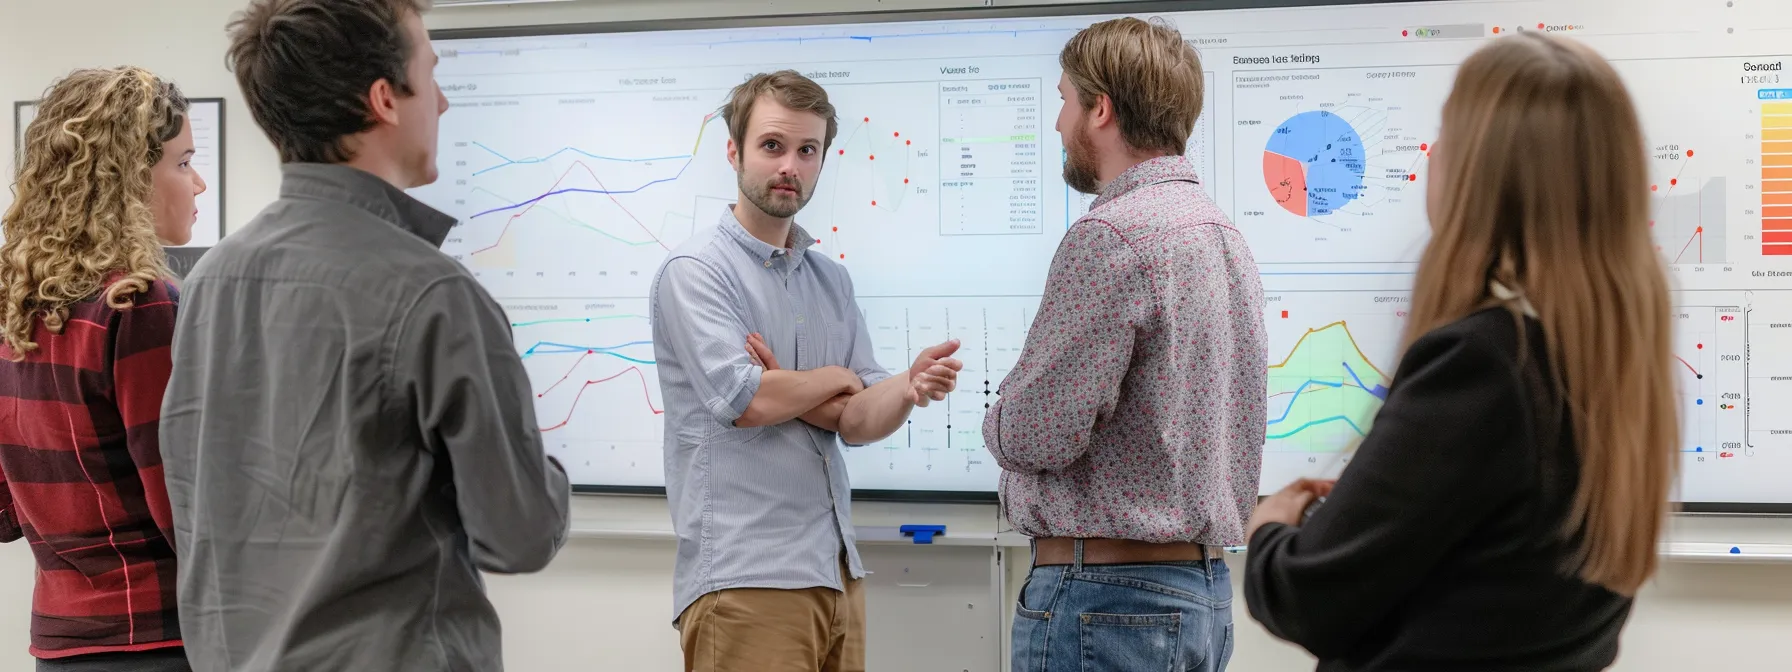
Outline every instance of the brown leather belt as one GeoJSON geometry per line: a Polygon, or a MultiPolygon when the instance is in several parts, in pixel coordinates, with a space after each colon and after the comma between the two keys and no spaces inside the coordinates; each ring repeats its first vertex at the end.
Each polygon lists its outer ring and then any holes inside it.
{"type": "MultiPolygon", "coordinates": [[[[1188,542],[1156,543],[1119,539],[1093,538],[1083,540],[1083,564],[1089,565],[1134,564],[1161,562],[1197,561],[1223,557],[1223,547],[1202,545],[1188,542]]],[[[1074,538],[1034,538],[1034,566],[1055,565],[1070,565],[1074,563],[1074,538]]]]}

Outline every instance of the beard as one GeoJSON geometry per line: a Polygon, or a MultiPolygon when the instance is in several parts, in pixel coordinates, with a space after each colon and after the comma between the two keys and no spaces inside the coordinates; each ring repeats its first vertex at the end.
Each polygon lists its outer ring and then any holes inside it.
{"type": "Polygon", "coordinates": [[[804,188],[803,184],[795,178],[775,178],[764,183],[749,186],[745,172],[739,170],[737,181],[741,191],[752,204],[768,215],[779,218],[793,218],[809,201],[813,195],[813,191],[804,188]],[[778,186],[794,190],[796,194],[775,190],[778,186]]]}
{"type": "Polygon", "coordinates": [[[1067,154],[1063,170],[1063,180],[1068,187],[1081,193],[1094,195],[1099,193],[1100,187],[1094,149],[1085,129],[1079,128],[1064,138],[1067,154]]]}

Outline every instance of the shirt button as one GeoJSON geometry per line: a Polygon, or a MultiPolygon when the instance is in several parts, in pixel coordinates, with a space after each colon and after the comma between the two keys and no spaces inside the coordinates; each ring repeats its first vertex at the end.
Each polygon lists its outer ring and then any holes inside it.
{"type": "Polygon", "coordinates": [[[770,268],[772,265],[772,261],[768,260],[764,262],[764,267],[770,268]]]}
{"type": "Polygon", "coordinates": [[[800,324],[805,322],[804,321],[804,317],[800,315],[796,317],[796,322],[800,324]]]}

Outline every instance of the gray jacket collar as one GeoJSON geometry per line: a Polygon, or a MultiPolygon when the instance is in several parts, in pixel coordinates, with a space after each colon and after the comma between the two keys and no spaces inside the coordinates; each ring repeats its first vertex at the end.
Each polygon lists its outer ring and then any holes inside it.
{"type": "Polygon", "coordinates": [[[308,163],[289,163],[282,166],[281,197],[306,197],[344,203],[366,211],[380,219],[411,233],[439,248],[458,219],[425,204],[375,175],[345,165],[308,163]]]}

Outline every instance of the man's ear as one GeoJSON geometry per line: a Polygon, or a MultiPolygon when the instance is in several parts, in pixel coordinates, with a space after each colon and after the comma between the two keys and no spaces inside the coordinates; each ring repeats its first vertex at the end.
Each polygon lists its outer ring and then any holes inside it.
{"type": "Polygon", "coordinates": [[[1111,97],[1101,93],[1097,98],[1095,104],[1088,112],[1091,123],[1095,128],[1103,128],[1115,122],[1115,114],[1111,97]]]}
{"type": "Polygon", "coordinates": [[[739,150],[734,140],[731,137],[727,142],[727,156],[730,164],[736,171],[740,171],[739,150]]]}
{"type": "Polygon", "coordinates": [[[396,126],[399,122],[399,117],[397,109],[398,96],[389,80],[383,78],[376,81],[370,88],[368,96],[370,116],[376,121],[396,126]]]}

